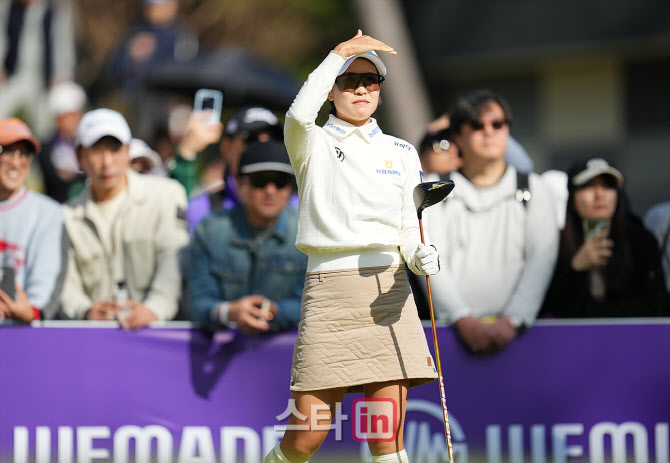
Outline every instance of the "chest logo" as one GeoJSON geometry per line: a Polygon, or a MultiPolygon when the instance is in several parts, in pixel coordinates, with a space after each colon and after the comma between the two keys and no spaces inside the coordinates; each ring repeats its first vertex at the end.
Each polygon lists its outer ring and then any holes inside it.
{"type": "Polygon", "coordinates": [[[389,160],[385,161],[385,168],[377,168],[376,170],[376,174],[387,175],[401,176],[401,175],[400,171],[393,169],[393,162],[389,160]]]}
{"type": "Polygon", "coordinates": [[[345,157],[345,155],[343,151],[340,148],[336,147],[335,146],[335,150],[338,158],[340,162],[343,162],[345,157]]]}

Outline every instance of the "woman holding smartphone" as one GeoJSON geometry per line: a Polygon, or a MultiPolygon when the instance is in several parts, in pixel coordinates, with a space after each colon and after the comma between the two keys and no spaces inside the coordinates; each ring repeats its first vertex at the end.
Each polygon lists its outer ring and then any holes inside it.
{"type": "Polygon", "coordinates": [[[642,317],[663,315],[667,305],[659,250],[654,237],[645,229],[640,220],[627,210],[623,189],[624,176],[604,159],[594,158],[572,167],[569,172],[566,223],[561,233],[559,254],[556,270],[542,310],[543,315],[564,318],[603,317],[642,317]]]}
{"type": "Polygon", "coordinates": [[[408,142],[383,134],[372,115],[378,107],[386,66],[374,50],[395,54],[391,46],[359,32],[355,37],[336,46],[309,77],[286,115],[285,141],[296,176],[300,197],[297,247],[308,255],[308,267],[302,300],[301,319],[294,349],[290,391],[299,414],[291,414],[283,440],[266,457],[265,462],[303,463],[314,454],[325,438],[336,406],[347,392],[364,392],[367,399],[383,399],[394,408],[389,415],[395,438],[389,442],[369,442],[374,462],[407,462],[402,435],[408,388],[435,380],[436,373],[404,269],[404,263],[416,274],[435,274],[439,269],[438,255],[434,247],[421,245],[416,211],[412,195],[422,176],[417,151],[408,142]],[[315,124],[318,112],[326,99],[332,104],[330,118],[322,128],[315,124]]]}

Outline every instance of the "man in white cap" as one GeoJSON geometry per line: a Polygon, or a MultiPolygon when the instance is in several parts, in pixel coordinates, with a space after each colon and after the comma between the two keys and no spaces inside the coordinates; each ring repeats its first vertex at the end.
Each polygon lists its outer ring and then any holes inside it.
{"type": "Polygon", "coordinates": [[[186,205],[186,196],[183,187],[173,180],[138,174],[130,169],[129,145],[132,139],[130,129],[122,115],[113,110],[102,108],[85,113],[74,135],[78,161],[90,184],[82,194],[65,207],[66,226],[70,239],[68,270],[62,298],[63,314],[68,318],[96,320],[117,319],[127,329],[139,328],[157,320],[170,320],[177,312],[181,280],[178,262],[178,253],[188,242],[188,234],[182,219],[186,205]]]}
{"type": "Polygon", "coordinates": [[[134,137],[131,141],[129,150],[131,161],[130,167],[137,172],[141,174],[147,174],[165,177],[166,175],[162,160],[159,154],[150,147],[147,143],[142,140],[134,137]]]}
{"type": "Polygon", "coordinates": [[[56,131],[43,149],[42,154],[38,159],[44,180],[47,195],[59,202],[63,203],[77,194],[84,188],[84,175],[79,168],[76,158],[74,146],[74,138],[76,129],[84,113],[87,102],[87,97],[83,88],[78,84],[72,81],[65,81],[55,85],[49,92],[49,109],[55,121],[56,131]]]}

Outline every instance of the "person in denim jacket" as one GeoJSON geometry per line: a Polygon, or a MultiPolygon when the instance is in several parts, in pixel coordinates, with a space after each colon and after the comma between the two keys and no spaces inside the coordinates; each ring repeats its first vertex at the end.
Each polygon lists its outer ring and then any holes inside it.
{"type": "Polygon", "coordinates": [[[300,304],[308,257],[295,247],[297,228],[297,210],[287,205],[296,183],[287,152],[282,142],[270,141],[251,143],[241,156],[238,172],[238,181],[241,204],[231,209],[215,211],[203,219],[197,228],[191,250],[189,281],[191,303],[190,315],[192,320],[208,327],[238,327],[244,334],[252,335],[271,330],[286,329],[297,325],[300,318],[300,304]]]}

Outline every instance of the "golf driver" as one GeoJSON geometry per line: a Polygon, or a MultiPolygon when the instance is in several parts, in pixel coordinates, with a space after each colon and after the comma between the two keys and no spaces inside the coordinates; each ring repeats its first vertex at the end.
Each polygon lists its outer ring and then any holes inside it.
{"type": "MultiPolygon", "coordinates": [[[[421,242],[425,244],[422,220],[422,213],[424,209],[440,202],[452,191],[455,185],[453,181],[437,181],[421,183],[414,188],[413,195],[419,221],[419,226],[421,238],[421,242]]],[[[441,401],[443,412],[443,418],[450,463],[454,462],[446,402],[446,397],[440,359],[437,337],[430,282],[430,277],[426,275],[426,280],[428,299],[431,319],[435,353],[435,359],[439,378],[441,401]]]]}

